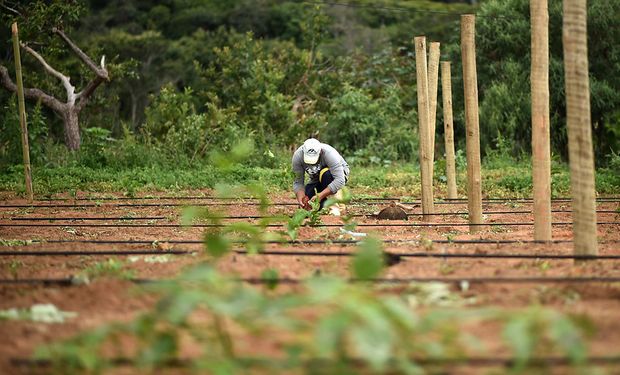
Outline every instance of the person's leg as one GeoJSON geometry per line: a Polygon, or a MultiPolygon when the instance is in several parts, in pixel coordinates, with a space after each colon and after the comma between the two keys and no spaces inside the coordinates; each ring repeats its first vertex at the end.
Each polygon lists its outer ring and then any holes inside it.
{"type": "MultiPolygon", "coordinates": [[[[321,170],[319,177],[319,186],[316,190],[322,191],[328,187],[331,182],[333,182],[334,179],[332,175],[330,170],[327,168],[325,168],[321,170]]],[[[324,199],[320,202],[320,206],[322,209],[324,204],[326,200],[326,199],[324,199]]]]}
{"type": "Polygon", "coordinates": [[[317,190],[318,192],[322,191],[321,187],[320,186],[320,182],[318,183],[310,183],[305,186],[305,193],[308,198],[312,198],[316,194],[317,190]]]}

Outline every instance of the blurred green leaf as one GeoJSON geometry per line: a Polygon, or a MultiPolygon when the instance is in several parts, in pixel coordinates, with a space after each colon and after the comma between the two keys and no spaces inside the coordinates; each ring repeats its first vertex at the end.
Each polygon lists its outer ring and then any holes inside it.
{"type": "Polygon", "coordinates": [[[268,289],[273,290],[278,286],[279,280],[279,274],[277,270],[273,269],[266,269],[262,271],[261,275],[261,279],[265,282],[268,289]]]}
{"type": "Polygon", "coordinates": [[[226,254],[230,251],[230,243],[222,236],[220,232],[206,232],[204,240],[207,252],[211,255],[215,257],[220,257],[226,254]]]}
{"type": "Polygon", "coordinates": [[[503,331],[503,335],[508,344],[513,350],[517,363],[517,367],[522,367],[530,358],[533,353],[535,341],[534,333],[527,315],[518,315],[509,320],[506,324],[503,331]]]}
{"type": "Polygon", "coordinates": [[[353,259],[352,263],[353,275],[355,278],[364,280],[371,279],[378,277],[384,267],[384,258],[382,248],[382,243],[378,240],[374,238],[366,238],[358,245],[358,249],[353,259]]]}

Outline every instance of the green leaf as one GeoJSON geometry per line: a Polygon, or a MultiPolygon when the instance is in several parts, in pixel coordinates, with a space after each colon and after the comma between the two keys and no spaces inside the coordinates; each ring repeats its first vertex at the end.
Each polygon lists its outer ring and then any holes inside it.
{"type": "Polygon", "coordinates": [[[369,279],[376,278],[382,271],[384,267],[384,259],[381,242],[373,238],[367,238],[359,244],[359,248],[352,262],[353,273],[355,278],[362,279],[369,279]]]}
{"type": "Polygon", "coordinates": [[[261,274],[261,279],[267,283],[265,285],[269,288],[267,289],[274,290],[278,285],[279,275],[277,270],[273,269],[265,269],[261,274]]]}
{"type": "Polygon", "coordinates": [[[519,315],[508,321],[503,330],[503,335],[509,346],[513,349],[515,357],[517,361],[517,367],[523,366],[530,358],[533,352],[535,344],[535,341],[528,316],[523,316],[519,315]]]}
{"type": "Polygon", "coordinates": [[[587,357],[587,350],[583,341],[579,327],[568,317],[562,315],[558,316],[555,316],[550,323],[550,335],[558,346],[565,351],[572,362],[577,363],[583,363],[587,357]]]}
{"type": "Polygon", "coordinates": [[[230,243],[218,232],[210,232],[205,235],[205,240],[204,240],[207,252],[211,255],[215,257],[220,257],[228,253],[230,249],[230,243]]]}
{"type": "Polygon", "coordinates": [[[316,344],[319,356],[331,357],[332,358],[338,357],[338,354],[345,351],[344,338],[347,326],[351,321],[351,316],[342,311],[338,311],[321,319],[316,326],[315,335],[316,344]]]}
{"type": "Polygon", "coordinates": [[[162,363],[169,359],[174,357],[177,352],[178,345],[177,342],[177,338],[175,334],[168,332],[159,332],[150,342],[150,346],[146,347],[140,354],[138,359],[138,363],[148,366],[151,366],[162,363]]]}

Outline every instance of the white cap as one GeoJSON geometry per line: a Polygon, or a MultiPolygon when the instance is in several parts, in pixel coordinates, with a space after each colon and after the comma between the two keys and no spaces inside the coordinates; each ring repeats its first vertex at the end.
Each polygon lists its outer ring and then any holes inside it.
{"type": "Polygon", "coordinates": [[[311,138],[305,141],[302,147],[304,163],[309,164],[316,164],[319,158],[321,150],[321,143],[317,139],[311,138]]]}

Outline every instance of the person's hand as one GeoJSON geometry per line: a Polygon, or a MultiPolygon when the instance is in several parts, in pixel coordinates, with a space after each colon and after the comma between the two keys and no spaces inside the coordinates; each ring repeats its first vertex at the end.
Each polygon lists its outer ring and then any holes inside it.
{"type": "Polygon", "coordinates": [[[311,208],[309,202],[311,199],[304,195],[304,197],[302,199],[302,208],[307,209],[305,210],[310,210],[311,208]]]}
{"type": "Polygon", "coordinates": [[[309,198],[306,196],[304,191],[300,190],[301,191],[297,192],[297,201],[300,207],[305,209],[309,206],[308,204],[309,198]]]}

